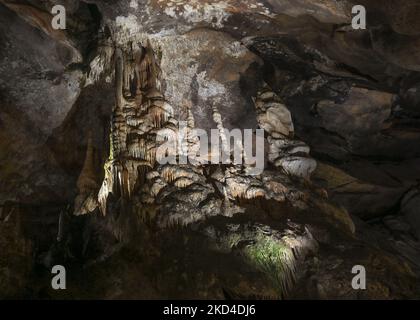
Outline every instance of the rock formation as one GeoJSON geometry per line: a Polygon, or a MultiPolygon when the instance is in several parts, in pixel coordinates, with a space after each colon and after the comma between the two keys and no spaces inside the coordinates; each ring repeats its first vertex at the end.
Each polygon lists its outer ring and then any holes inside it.
{"type": "Polygon", "coordinates": [[[356,1],[270,0],[181,1],[159,0],[103,1],[62,1],[67,10],[68,29],[57,31],[50,27],[52,0],[0,1],[0,93],[0,298],[88,298],[266,299],[395,299],[420,297],[419,157],[420,71],[419,65],[420,7],[415,0],[397,6],[394,1],[359,1],[369,13],[367,30],[351,29],[351,9],[356,1]],[[235,161],[234,153],[247,154],[244,140],[240,142],[226,134],[233,130],[244,139],[248,128],[252,132],[253,152],[261,137],[264,147],[264,170],[255,175],[253,164],[235,161]],[[72,275],[72,285],[65,293],[50,289],[50,266],[63,263],[72,275]],[[352,267],[362,264],[370,277],[366,291],[352,289],[352,267]],[[215,136],[221,152],[210,149],[201,154],[202,139],[196,130],[215,136]],[[221,156],[226,162],[211,162],[221,156]]]}

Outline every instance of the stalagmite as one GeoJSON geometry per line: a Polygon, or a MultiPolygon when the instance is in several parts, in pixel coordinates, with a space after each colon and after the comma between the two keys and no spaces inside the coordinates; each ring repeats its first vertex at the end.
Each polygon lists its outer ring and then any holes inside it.
{"type": "Polygon", "coordinates": [[[156,155],[157,147],[162,143],[157,136],[160,129],[162,134],[167,130],[171,131],[174,125],[173,116],[173,108],[165,100],[160,90],[159,71],[153,51],[149,43],[145,47],[132,45],[127,48],[117,48],[115,53],[116,105],[113,112],[111,131],[111,150],[109,159],[105,167],[105,179],[99,192],[98,198],[102,212],[106,214],[106,204],[109,193],[115,193],[116,197],[130,198],[136,186],[146,179],[146,174],[156,165],[156,155]],[[135,93],[130,91],[135,86],[135,93]]]}
{"type": "Polygon", "coordinates": [[[316,161],[309,156],[310,148],[303,142],[293,138],[294,134],[294,128],[290,112],[275,93],[265,84],[258,94],[254,101],[257,113],[257,118],[259,125],[268,135],[267,140],[269,147],[268,160],[277,167],[281,168],[287,174],[305,179],[309,179],[312,173],[316,168],[316,161]]]}

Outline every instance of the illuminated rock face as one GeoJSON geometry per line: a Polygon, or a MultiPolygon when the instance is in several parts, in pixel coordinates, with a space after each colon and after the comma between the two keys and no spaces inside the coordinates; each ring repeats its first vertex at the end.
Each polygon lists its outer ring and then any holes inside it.
{"type": "Polygon", "coordinates": [[[144,180],[146,173],[156,164],[156,150],[158,146],[157,137],[158,132],[164,128],[169,129],[173,123],[169,122],[173,116],[173,109],[164,99],[160,89],[158,65],[153,51],[150,46],[144,47],[140,45],[140,48],[116,49],[115,54],[116,105],[113,111],[110,138],[110,154],[109,159],[105,165],[105,179],[99,192],[99,197],[102,213],[106,215],[106,204],[108,193],[113,193],[126,199],[130,198],[138,181],[144,180]]]}
{"type": "Polygon", "coordinates": [[[77,182],[78,191],[79,193],[75,200],[74,207],[74,215],[81,215],[89,213],[95,210],[97,206],[97,198],[96,194],[98,187],[98,185],[95,179],[94,160],[94,156],[95,156],[92,144],[92,140],[93,139],[89,138],[88,143],[84,165],[77,182]]]}
{"type": "Polygon", "coordinates": [[[316,168],[316,161],[309,156],[310,148],[303,142],[293,139],[294,133],[294,128],[292,118],[290,112],[284,104],[282,104],[278,96],[267,87],[259,92],[255,100],[255,104],[258,116],[258,120],[260,127],[264,129],[268,135],[267,139],[269,146],[269,161],[277,167],[281,168],[284,172],[293,176],[304,178],[309,180],[312,173],[316,168]]]}
{"type": "MultiPolygon", "coordinates": [[[[418,240],[418,182],[420,178],[418,121],[420,101],[417,1],[408,1],[401,7],[394,1],[360,1],[375,17],[365,32],[350,29],[352,1],[275,0],[175,1],[136,0],[130,1],[64,1],[68,12],[68,31],[52,31],[49,23],[52,1],[23,1],[4,0],[0,2],[0,38],[7,48],[0,53],[0,234],[0,297],[21,297],[27,283],[34,285],[30,298],[63,298],[30,273],[34,266],[49,275],[51,264],[70,265],[70,272],[89,280],[89,288],[77,277],[68,295],[83,298],[368,298],[418,298],[420,255],[418,240]],[[178,161],[182,158],[197,159],[198,139],[191,134],[194,129],[215,130],[223,148],[231,149],[222,128],[264,130],[264,171],[252,176],[248,165],[178,161]],[[185,149],[174,148],[171,152],[177,162],[163,164],[159,148],[178,133],[183,122],[186,134],[185,149]],[[351,291],[349,278],[353,265],[365,265],[371,286],[365,292],[351,291]],[[3,287],[16,279],[16,290],[3,287]],[[18,269],[15,277],[8,270],[18,269]]],[[[203,156],[207,160],[215,156],[211,151],[203,156]]]]}

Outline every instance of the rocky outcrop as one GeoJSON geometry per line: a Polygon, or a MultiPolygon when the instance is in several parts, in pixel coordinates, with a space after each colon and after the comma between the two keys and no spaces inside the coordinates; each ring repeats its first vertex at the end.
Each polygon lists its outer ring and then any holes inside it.
{"type": "Polygon", "coordinates": [[[269,145],[268,160],[276,166],[282,169],[286,173],[295,176],[307,179],[309,180],[312,173],[316,167],[316,161],[309,156],[310,148],[303,142],[293,139],[294,135],[294,128],[291,114],[285,105],[281,103],[279,97],[266,86],[262,91],[258,92],[255,102],[257,113],[257,119],[260,127],[265,130],[268,136],[267,140],[269,145]]]}

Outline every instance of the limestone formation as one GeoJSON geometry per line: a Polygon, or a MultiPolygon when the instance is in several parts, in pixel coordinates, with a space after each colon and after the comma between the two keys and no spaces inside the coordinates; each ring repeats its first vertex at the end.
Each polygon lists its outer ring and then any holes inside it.
{"type": "Polygon", "coordinates": [[[306,179],[310,179],[311,174],[316,168],[316,161],[309,156],[310,148],[304,142],[294,139],[294,128],[291,113],[284,104],[282,104],[280,99],[266,84],[265,87],[259,91],[257,96],[254,101],[257,112],[257,119],[260,127],[264,129],[268,136],[267,139],[269,146],[269,151],[268,158],[271,163],[280,168],[288,174],[306,179]]]}
{"type": "Polygon", "coordinates": [[[0,0],[0,291],[0,298],[53,299],[413,299],[420,298],[420,238],[419,227],[420,134],[419,1],[367,0],[299,0],[199,0],[183,1],[165,0],[61,1],[67,10],[67,30],[54,30],[50,24],[53,0],[0,0]],[[256,175],[252,164],[235,161],[235,153],[249,155],[244,132],[251,132],[253,152],[262,131],[264,168],[256,175]],[[72,280],[66,291],[53,290],[50,285],[52,265],[65,265],[72,280]],[[351,269],[363,264],[369,277],[367,289],[358,291],[351,288],[351,269]],[[353,30],[351,8],[356,4],[365,6],[369,16],[366,30],[353,30]]]}
{"type": "Polygon", "coordinates": [[[106,205],[108,194],[112,193],[123,198],[129,199],[134,191],[138,182],[144,180],[146,173],[156,165],[156,152],[159,145],[158,134],[159,130],[172,130],[171,120],[173,116],[173,109],[165,100],[160,90],[159,69],[155,55],[149,43],[144,48],[141,44],[137,47],[132,46],[124,50],[119,48],[115,50],[116,105],[113,110],[110,139],[110,152],[109,159],[105,165],[105,178],[99,193],[99,199],[102,213],[106,215],[106,205]]]}

